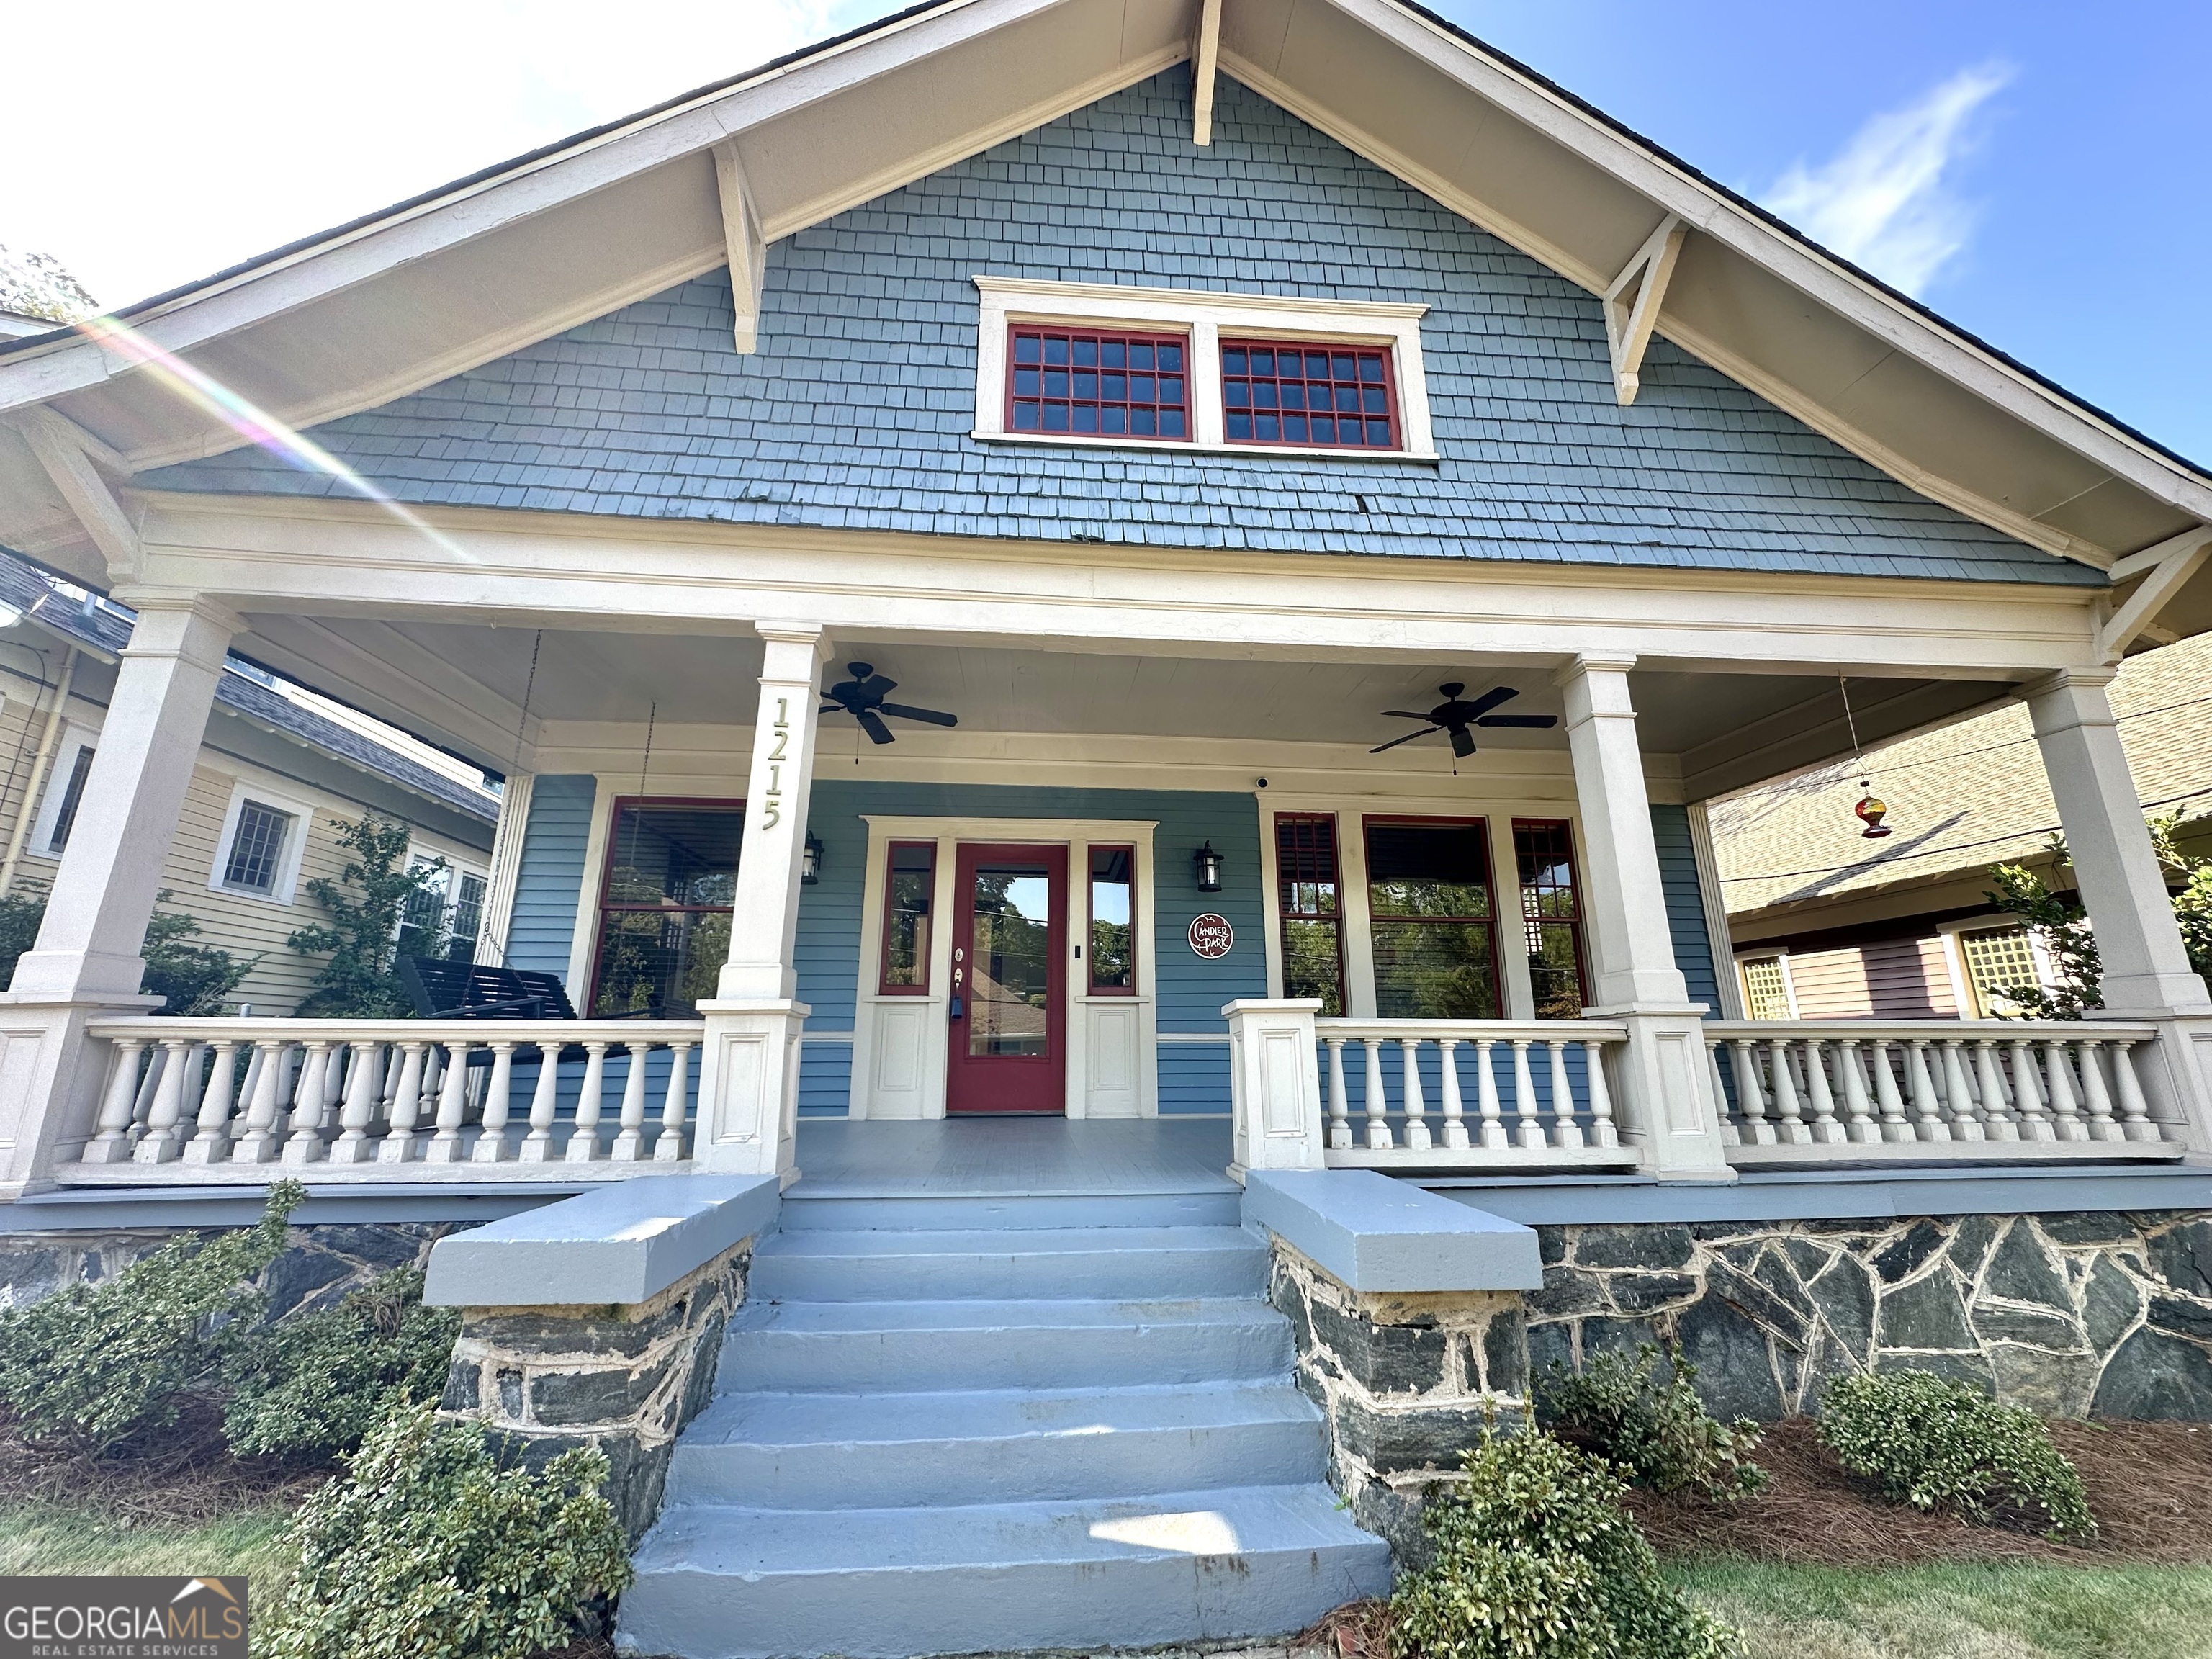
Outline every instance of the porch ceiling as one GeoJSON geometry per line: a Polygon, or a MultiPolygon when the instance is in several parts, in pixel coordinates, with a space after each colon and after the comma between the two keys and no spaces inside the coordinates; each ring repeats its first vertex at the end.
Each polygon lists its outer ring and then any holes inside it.
{"type": "MultiPolygon", "coordinates": [[[[957,714],[963,733],[1066,733],[1338,746],[1358,765],[1369,748],[1414,728],[1383,709],[1426,710],[1440,701],[1439,685],[1459,681],[1471,697],[1501,685],[1519,692],[1499,713],[1564,715],[1550,665],[1523,660],[1312,662],[1127,654],[838,638],[824,682],[845,678],[848,662],[863,659],[898,683],[897,701],[957,714]]],[[[652,635],[356,618],[253,616],[240,652],[500,770],[535,744],[544,723],[749,725],[762,647],[750,635],[652,635]]],[[[1727,674],[1659,670],[1632,676],[1645,752],[1679,757],[1693,796],[1718,793],[1848,752],[1850,741],[1834,679],[1823,675],[1727,674]]],[[[1966,679],[1856,680],[1851,700],[1861,739],[1868,743],[1948,719],[2005,695],[2005,685],[1966,679]]],[[[1482,730],[1486,750],[1565,750],[1565,728],[1482,730]]],[[[1443,743],[1434,738],[1374,759],[1375,767],[1423,765],[1443,743]]],[[[854,728],[842,714],[824,720],[842,742],[854,728]]],[[[918,752],[929,730],[896,722],[918,752]]]]}

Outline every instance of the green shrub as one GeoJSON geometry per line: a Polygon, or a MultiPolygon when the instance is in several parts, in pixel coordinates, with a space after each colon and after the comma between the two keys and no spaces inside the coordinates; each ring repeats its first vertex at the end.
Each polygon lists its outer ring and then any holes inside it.
{"type": "Polygon", "coordinates": [[[175,1420],[183,1396],[211,1384],[227,1352],[235,1346],[260,1310],[260,1297],[248,1282],[271,1264],[285,1248],[287,1216],[307,1195],[296,1181],[272,1186],[259,1224],[209,1239],[181,1236],[105,1282],[75,1285],[25,1309],[0,1313],[0,1394],[27,1436],[97,1453],[141,1430],[163,1427],[175,1420]]]}
{"type": "Polygon", "coordinates": [[[1402,1579],[1392,1601],[1394,1650],[1403,1659],[1724,1659],[1742,1651],[1736,1632],[1692,1607],[1661,1580],[1656,1556],[1618,1504],[1624,1485],[1606,1462],[1535,1429],[1509,1434],[1488,1428],[1480,1443],[1464,1455],[1464,1481],[1431,1488],[1421,1522],[1436,1550],[1432,1565],[1402,1579]]]}
{"type": "Polygon", "coordinates": [[[428,1407],[404,1407],[384,1419],[350,1461],[349,1475],[325,1486],[302,1510],[295,1529],[299,1568],[277,1608],[265,1651],[267,1659],[520,1659],[562,1642],[581,1607],[596,1596],[618,1593],[631,1578],[626,1538],[610,1504],[597,1490],[608,1472],[605,1456],[594,1449],[564,1452],[539,1473],[498,1464],[479,1427],[437,1420],[428,1407]]]}
{"type": "Polygon", "coordinates": [[[422,1270],[410,1267],[386,1273],[348,1294],[337,1307],[296,1315],[264,1327],[238,1344],[226,1358],[224,1431],[234,1450],[241,1455],[324,1455],[352,1450],[395,1402],[434,1401],[444,1386],[460,1322],[458,1310],[422,1305],[422,1270]]]}
{"type": "Polygon", "coordinates": [[[2096,1532],[2079,1473],[2053,1443],[2045,1424],[2025,1409],[2001,1406],[1973,1386],[1916,1370],[1852,1376],[1827,1384],[1818,1415],[1819,1433],[1849,1472],[1874,1481],[1887,1496],[1924,1510],[1947,1510],[1982,1525],[2019,1513],[2037,1519],[2050,1538],[2086,1540],[2096,1532]]]}
{"type": "Polygon", "coordinates": [[[1632,1484],[1664,1492],[1693,1489],[1710,1498],[1732,1499],[1756,1494],[1769,1484],[1765,1472],[1748,1460],[1762,1437],[1758,1426],[1746,1419],[1725,1425],[1713,1417],[1695,1389],[1697,1369],[1675,1349],[1668,1353],[1668,1372],[1664,1382],[1656,1376],[1662,1350],[1645,1343],[1633,1355],[1614,1352],[1592,1358],[1578,1375],[1555,1361],[1539,1386],[1536,1401],[1540,1419],[1571,1442],[1602,1455],[1621,1469],[1632,1484]]]}

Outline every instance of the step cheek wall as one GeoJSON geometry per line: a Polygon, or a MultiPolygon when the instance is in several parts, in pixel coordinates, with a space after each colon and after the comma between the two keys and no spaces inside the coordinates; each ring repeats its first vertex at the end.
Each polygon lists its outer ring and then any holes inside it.
{"type": "Polygon", "coordinates": [[[608,1457],[611,1474],[605,1488],[635,1542],[657,1516],[676,1437],[710,1401],[727,1318],[744,1301],[753,1240],[749,1238],[636,1305],[466,1307],[441,1410],[477,1421],[507,1438],[531,1468],[577,1446],[595,1446],[608,1457]]]}

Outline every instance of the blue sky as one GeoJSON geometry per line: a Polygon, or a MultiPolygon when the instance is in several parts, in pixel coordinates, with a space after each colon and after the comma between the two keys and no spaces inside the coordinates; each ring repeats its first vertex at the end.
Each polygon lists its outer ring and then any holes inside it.
{"type": "MultiPolygon", "coordinates": [[[[2104,0],[2102,4],[1980,0],[1431,0],[1439,11],[1732,186],[1770,205],[1960,324],[2172,447],[2212,465],[2212,333],[2203,303],[2212,247],[2200,76],[2212,53],[2212,7],[2190,0],[2104,0]]],[[[358,9],[279,0],[116,0],[103,8],[100,51],[52,50],[0,100],[0,246],[58,257],[105,303],[119,305],[892,10],[888,0],[629,0],[613,30],[599,0],[384,0],[370,28],[358,9]]]]}

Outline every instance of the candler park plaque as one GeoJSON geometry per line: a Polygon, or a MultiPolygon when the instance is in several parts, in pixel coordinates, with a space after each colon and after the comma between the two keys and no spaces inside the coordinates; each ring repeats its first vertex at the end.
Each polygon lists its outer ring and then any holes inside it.
{"type": "Polygon", "coordinates": [[[1189,926],[1188,937],[1190,947],[1195,955],[1205,960],[1216,960],[1226,956],[1233,947],[1234,935],[1231,925],[1225,918],[1217,914],[1206,913],[1194,918],[1189,926]]]}

